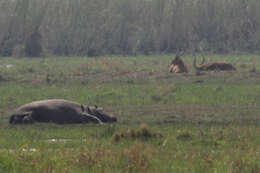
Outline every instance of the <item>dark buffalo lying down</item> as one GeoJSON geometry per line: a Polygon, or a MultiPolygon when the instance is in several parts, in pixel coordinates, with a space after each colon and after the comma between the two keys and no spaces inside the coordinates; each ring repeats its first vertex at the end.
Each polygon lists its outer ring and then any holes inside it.
{"type": "Polygon", "coordinates": [[[104,112],[103,113],[103,109],[96,106],[89,106],[66,100],[60,99],[52,99],[48,100],[45,100],[32,102],[24,105],[16,109],[12,116],[10,117],[9,124],[22,124],[38,122],[51,122],[60,124],[69,123],[99,123],[101,124],[107,122],[116,122],[117,118],[104,112]]]}

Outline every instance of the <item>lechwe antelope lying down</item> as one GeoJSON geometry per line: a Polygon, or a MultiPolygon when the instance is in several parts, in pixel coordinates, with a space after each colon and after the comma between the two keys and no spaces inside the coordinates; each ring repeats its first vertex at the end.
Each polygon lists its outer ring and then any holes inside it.
{"type": "Polygon", "coordinates": [[[177,54],[172,62],[169,69],[169,72],[176,73],[188,73],[188,71],[187,67],[184,63],[182,59],[181,59],[179,54],[177,54]]]}
{"type": "Polygon", "coordinates": [[[196,60],[197,58],[195,54],[194,55],[194,60],[193,64],[194,68],[198,71],[227,71],[236,70],[236,69],[231,63],[225,62],[215,62],[205,63],[205,58],[203,57],[202,63],[199,65],[197,65],[196,60]]]}

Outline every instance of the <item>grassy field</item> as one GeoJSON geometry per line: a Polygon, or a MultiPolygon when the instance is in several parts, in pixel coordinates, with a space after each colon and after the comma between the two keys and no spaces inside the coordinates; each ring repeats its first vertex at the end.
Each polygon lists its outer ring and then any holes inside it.
{"type": "Polygon", "coordinates": [[[192,67],[193,58],[187,55],[182,58],[188,66],[189,74],[168,74],[168,67],[174,55],[162,55],[164,56],[110,57],[87,58],[83,57],[50,57],[42,59],[16,58],[0,58],[0,134],[0,172],[115,172],[168,172],[201,173],[256,173],[260,172],[260,141],[258,137],[260,130],[260,60],[258,55],[243,55],[207,56],[206,61],[228,61],[235,65],[238,71],[226,72],[204,72],[198,77],[192,67]],[[119,121],[115,124],[95,125],[91,124],[85,125],[80,124],[76,125],[38,124],[12,126],[8,124],[8,118],[16,107],[32,101],[50,98],[62,98],[79,102],[83,104],[102,106],[108,112],[115,115],[119,121]],[[255,63],[256,72],[249,72],[255,63]]]}

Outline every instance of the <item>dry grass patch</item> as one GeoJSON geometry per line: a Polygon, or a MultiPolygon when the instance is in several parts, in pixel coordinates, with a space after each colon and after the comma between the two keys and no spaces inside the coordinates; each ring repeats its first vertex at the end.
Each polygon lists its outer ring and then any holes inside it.
{"type": "Polygon", "coordinates": [[[131,138],[132,139],[136,139],[147,140],[153,138],[163,137],[163,134],[159,132],[151,130],[146,124],[142,124],[136,129],[132,128],[127,130],[128,131],[118,132],[114,133],[113,137],[113,141],[118,142],[123,139],[127,139],[131,138]]]}
{"type": "Polygon", "coordinates": [[[175,138],[178,140],[184,140],[184,141],[188,140],[192,140],[192,135],[190,133],[186,132],[181,134],[180,134],[175,138]]]}

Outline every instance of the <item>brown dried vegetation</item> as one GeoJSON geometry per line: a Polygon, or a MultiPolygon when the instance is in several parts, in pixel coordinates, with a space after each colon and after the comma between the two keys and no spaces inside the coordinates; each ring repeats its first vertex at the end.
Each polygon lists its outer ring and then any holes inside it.
{"type": "Polygon", "coordinates": [[[117,132],[113,135],[113,139],[115,142],[119,142],[122,139],[127,139],[131,138],[134,139],[138,139],[147,140],[151,138],[162,137],[164,136],[159,132],[152,131],[147,125],[143,124],[141,124],[139,128],[135,129],[128,129],[127,131],[121,132],[117,132]]]}

